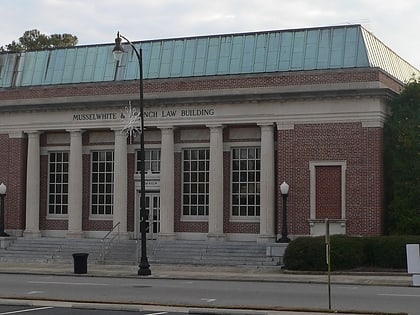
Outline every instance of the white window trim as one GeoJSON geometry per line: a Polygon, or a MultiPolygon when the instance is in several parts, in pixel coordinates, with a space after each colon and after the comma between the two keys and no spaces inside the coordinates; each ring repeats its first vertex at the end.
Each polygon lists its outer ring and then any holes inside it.
{"type": "MultiPolygon", "coordinates": [[[[233,149],[242,148],[259,148],[260,150],[260,163],[261,161],[261,143],[259,142],[251,142],[254,144],[256,143],[257,145],[248,145],[249,143],[244,142],[237,146],[230,146],[229,150],[230,154],[230,194],[229,217],[229,221],[234,222],[238,222],[253,223],[260,222],[261,217],[256,215],[252,216],[240,216],[242,215],[234,216],[233,213],[233,201],[232,182],[233,178],[232,174],[233,166],[233,152],[232,154],[233,149]]],[[[260,202],[260,216],[261,214],[261,200],[260,202]]],[[[260,176],[261,174],[261,168],[260,170],[260,176]]],[[[260,185],[261,183],[261,177],[260,179],[260,185]]],[[[260,197],[261,195],[261,190],[260,192],[260,197]]]]}
{"type": "Polygon", "coordinates": [[[338,161],[309,161],[310,179],[310,221],[320,221],[316,217],[316,166],[341,166],[341,220],[346,220],[346,177],[347,161],[336,160],[338,161]]]}
{"type": "MultiPolygon", "coordinates": [[[[50,204],[49,200],[50,192],[50,153],[66,153],[70,154],[69,150],[62,150],[62,147],[57,147],[53,150],[50,148],[47,150],[45,152],[47,156],[48,160],[48,164],[47,177],[48,177],[47,182],[47,212],[46,219],[49,220],[67,220],[69,215],[68,213],[66,214],[49,213],[49,208],[50,204]]],[[[67,206],[69,206],[68,204],[67,202],[67,206]]]]}
{"type": "Polygon", "coordinates": [[[184,222],[208,222],[208,215],[185,215],[183,211],[184,201],[183,203],[184,189],[184,181],[183,177],[184,173],[184,161],[183,154],[184,150],[193,149],[201,149],[210,150],[210,147],[203,147],[202,144],[201,145],[193,146],[188,146],[182,147],[181,152],[182,156],[181,157],[181,161],[182,165],[181,170],[182,177],[181,184],[181,196],[182,200],[181,205],[181,216],[180,220],[184,222]]]}
{"type": "MultiPolygon", "coordinates": [[[[89,220],[112,220],[112,219],[114,215],[114,206],[112,203],[112,214],[93,214],[92,211],[92,204],[93,206],[92,199],[93,193],[92,189],[93,177],[93,160],[92,156],[93,152],[112,152],[113,154],[113,173],[114,178],[113,185],[115,185],[115,153],[114,149],[110,150],[110,149],[101,150],[97,149],[99,150],[94,150],[90,151],[89,156],[90,154],[90,179],[89,208],[89,220]]],[[[113,198],[115,198],[114,193],[113,194],[113,198]]]]}

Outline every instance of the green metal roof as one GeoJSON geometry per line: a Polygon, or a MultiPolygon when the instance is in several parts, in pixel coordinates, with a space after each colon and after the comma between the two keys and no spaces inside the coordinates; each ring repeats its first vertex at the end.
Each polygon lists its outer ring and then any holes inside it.
{"type": "MultiPolygon", "coordinates": [[[[133,42],[137,48],[143,48],[144,79],[262,73],[307,70],[370,67],[377,67],[381,68],[402,82],[406,82],[414,75],[420,75],[419,71],[401,58],[374,36],[360,25],[348,25],[327,27],[234,34],[168,39],[139,42],[133,42]]],[[[79,46],[69,48],[26,52],[22,53],[0,53],[0,88],[91,82],[101,82],[119,80],[133,80],[139,77],[138,59],[132,49],[128,47],[119,65],[113,60],[112,51],[114,44],[79,46]]]]}

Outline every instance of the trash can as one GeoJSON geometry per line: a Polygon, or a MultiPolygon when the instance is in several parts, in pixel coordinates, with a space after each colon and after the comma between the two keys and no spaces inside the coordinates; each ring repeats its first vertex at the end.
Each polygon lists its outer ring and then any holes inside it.
{"type": "Polygon", "coordinates": [[[77,274],[86,274],[87,272],[87,262],[88,254],[86,253],[76,253],[72,254],[74,262],[74,273],[77,274]]]}

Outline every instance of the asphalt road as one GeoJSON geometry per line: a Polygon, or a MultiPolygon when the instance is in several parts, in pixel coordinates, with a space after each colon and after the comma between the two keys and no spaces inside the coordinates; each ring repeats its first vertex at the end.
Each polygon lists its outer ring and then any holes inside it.
{"type": "MultiPolygon", "coordinates": [[[[35,299],[65,301],[97,302],[112,303],[169,305],[190,307],[194,306],[207,307],[224,306],[273,308],[271,307],[292,308],[328,308],[327,286],[323,284],[272,282],[242,281],[221,281],[145,278],[115,278],[80,276],[61,276],[9,274],[0,274],[0,298],[35,299]]],[[[332,285],[332,308],[342,310],[360,310],[398,312],[406,312],[413,315],[419,315],[420,287],[414,287],[370,286],[358,285],[332,285]]]]}
{"type": "MultiPolygon", "coordinates": [[[[30,306],[8,305],[0,305],[0,315],[8,315],[26,313],[24,314],[33,315],[132,315],[134,310],[116,310],[94,309],[67,307],[41,306],[30,306]]],[[[154,312],[148,311],[139,311],[134,314],[143,315],[182,315],[187,313],[179,313],[163,311],[154,312]]]]}

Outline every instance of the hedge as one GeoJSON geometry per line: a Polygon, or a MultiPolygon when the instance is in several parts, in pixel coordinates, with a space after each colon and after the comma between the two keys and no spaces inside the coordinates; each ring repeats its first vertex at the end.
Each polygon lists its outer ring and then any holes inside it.
{"type": "MultiPolygon", "coordinates": [[[[360,268],[379,269],[406,269],[406,244],[413,243],[420,243],[420,236],[389,236],[367,237],[354,237],[342,235],[331,236],[331,271],[348,270],[360,268]]],[[[323,271],[327,271],[325,236],[319,237],[300,237],[290,242],[285,252],[283,259],[284,267],[289,270],[323,271]]]]}

